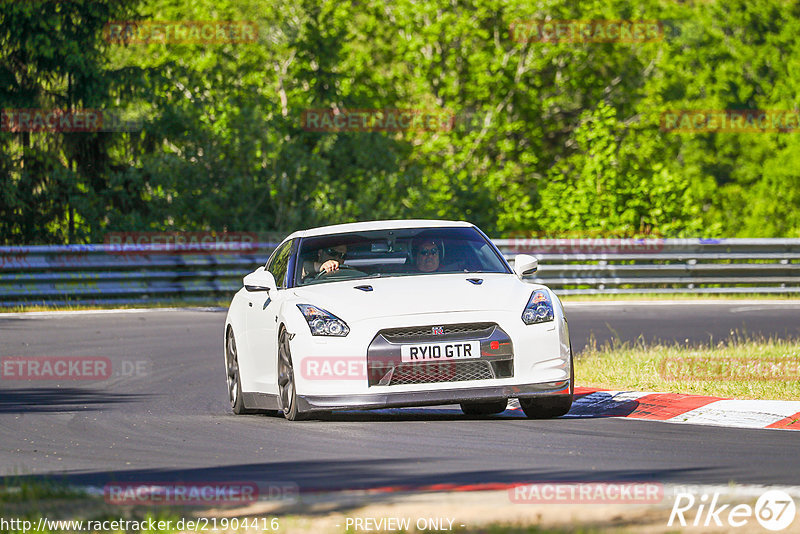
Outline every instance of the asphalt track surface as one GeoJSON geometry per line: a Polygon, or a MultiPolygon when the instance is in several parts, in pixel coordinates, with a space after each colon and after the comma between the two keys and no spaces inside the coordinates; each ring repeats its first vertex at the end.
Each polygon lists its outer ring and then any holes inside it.
{"type": "MultiPolygon", "coordinates": [[[[18,477],[42,476],[75,484],[100,486],[110,481],[155,482],[261,481],[294,483],[303,491],[448,484],[501,483],[544,481],[614,481],[631,480],[692,483],[800,484],[800,432],[752,430],[612,418],[562,419],[539,421],[507,416],[477,418],[431,410],[338,413],[319,420],[291,423],[274,416],[233,416],[228,407],[222,356],[223,311],[182,310],[139,313],[0,317],[0,356],[102,356],[111,359],[116,376],[104,381],[58,383],[0,379],[0,474],[18,477]]],[[[566,305],[572,338],[577,354],[592,334],[600,341],[645,339],[699,343],[727,338],[734,329],[742,333],[800,337],[800,302],[781,303],[734,301],[718,304],[693,302],[650,304],[600,303],[566,305]]]]}

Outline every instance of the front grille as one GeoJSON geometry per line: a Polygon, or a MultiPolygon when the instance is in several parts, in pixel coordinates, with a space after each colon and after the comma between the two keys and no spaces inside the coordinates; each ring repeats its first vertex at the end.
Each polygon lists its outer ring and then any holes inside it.
{"type": "Polygon", "coordinates": [[[409,384],[439,383],[509,378],[514,376],[514,353],[511,339],[500,326],[492,322],[421,326],[385,329],[377,333],[367,349],[368,375],[368,386],[387,386],[409,384]],[[468,340],[480,342],[480,355],[473,354],[473,359],[457,359],[441,361],[426,361],[402,362],[403,345],[436,343],[468,340]]]}
{"type": "Polygon", "coordinates": [[[389,385],[452,382],[493,379],[494,375],[490,363],[486,361],[473,361],[471,362],[454,362],[431,364],[402,364],[395,367],[389,385]]]}
{"type": "Polygon", "coordinates": [[[461,340],[481,339],[490,336],[497,323],[464,323],[466,324],[435,325],[389,329],[383,330],[378,333],[391,343],[406,343],[431,341],[432,342],[456,339],[461,340]],[[434,327],[443,327],[443,334],[433,334],[434,327]]]}

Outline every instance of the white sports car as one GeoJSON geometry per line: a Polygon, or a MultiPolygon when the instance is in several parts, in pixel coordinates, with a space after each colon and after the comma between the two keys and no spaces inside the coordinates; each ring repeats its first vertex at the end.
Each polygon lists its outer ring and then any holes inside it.
{"type": "Polygon", "coordinates": [[[524,276],[537,271],[537,258],[517,254],[513,269],[485,234],[468,222],[410,220],[352,223],[294,232],[277,247],[264,266],[244,277],[244,287],[233,297],[225,323],[225,357],[229,395],[234,414],[279,410],[290,421],[321,411],[435,405],[459,403],[467,415],[487,415],[505,411],[509,397],[518,399],[527,417],[548,418],[565,414],[572,404],[574,375],[568,326],[560,300],[548,287],[524,281],[524,276]]]}

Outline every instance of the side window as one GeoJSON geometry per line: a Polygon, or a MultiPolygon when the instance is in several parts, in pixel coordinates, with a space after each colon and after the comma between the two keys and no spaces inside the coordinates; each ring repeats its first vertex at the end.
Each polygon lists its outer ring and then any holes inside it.
{"type": "Polygon", "coordinates": [[[288,265],[292,249],[292,241],[288,241],[283,244],[273,253],[266,266],[267,271],[273,274],[274,277],[279,288],[285,288],[287,284],[288,265]]]}

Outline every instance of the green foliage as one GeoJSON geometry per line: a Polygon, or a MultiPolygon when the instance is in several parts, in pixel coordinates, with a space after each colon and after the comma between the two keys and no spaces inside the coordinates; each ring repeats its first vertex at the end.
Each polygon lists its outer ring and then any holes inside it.
{"type": "MultiPolygon", "coordinates": [[[[108,61],[106,44],[101,38],[102,29],[108,20],[131,18],[135,16],[135,1],[91,0],[21,2],[4,0],[0,6],[0,109],[101,109],[112,103],[125,80],[108,61]]],[[[31,132],[11,133],[3,130],[0,134],[0,165],[2,185],[0,189],[0,240],[7,243],[80,241],[89,237],[94,226],[99,224],[108,206],[99,205],[99,199],[105,194],[110,173],[119,162],[113,161],[112,154],[120,140],[107,133],[63,133],[31,132]]]]}
{"type": "Polygon", "coordinates": [[[582,114],[581,123],[574,132],[575,151],[550,169],[547,182],[541,193],[542,205],[540,220],[542,227],[551,231],[574,235],[588,231],[593,235],[648,235],[655,233],[674,235],[689,230],[702,235],[703,229],[698,224],[697,200],[692,197],[694,190],[686,177],[673,172],[657,155],[664,152],[658,137],[647,136],[647,128],[623,125],[617,118],[615,109],[601,101],[597,108],[582,114]]]}
{"type": "Polygon", "coordinates": [[[0,0],[0,108],[124,108],[143,118],[143,130],[129,133],[0,132],[0,241],[7,244],[102,241],[106,231],[193,230],[286,231],[323,224],[383,218],[428,217],[471,220],[493,235],[516,233],[695,236],[800,236],[800,143],[794,133],[674,133],[660,129],[663,110],[744,109],[795,110],[800,78],[794,68],[800,54],[800,7],[782,0],[712,2],[547,0],[535,4],[518,0],[351,1],[229,0],[0,0]],[[254,21],[258,27],[257,41],[221,44],[129,44],[105,41],[102,31],[107,22],[134,19],[162,21],[197,20],[254,21]],[[635,43],[519,42],[510,31],[513,24],[538,19],[637,19],[666,21],[664,40],[635,43]],[[302,125],[303,112],[310,109],[413,109],[453,113],[453,127],[432,130],[308,132],[302,125]]]}

